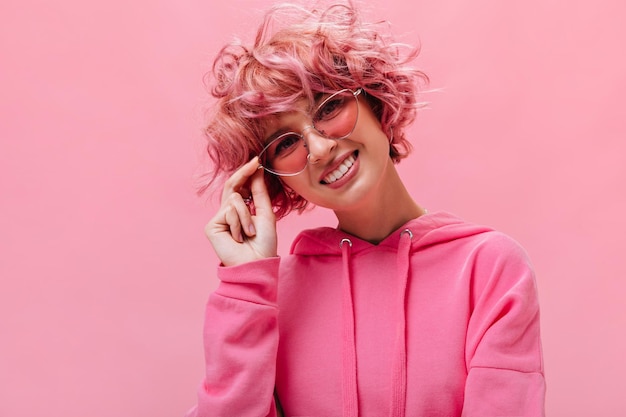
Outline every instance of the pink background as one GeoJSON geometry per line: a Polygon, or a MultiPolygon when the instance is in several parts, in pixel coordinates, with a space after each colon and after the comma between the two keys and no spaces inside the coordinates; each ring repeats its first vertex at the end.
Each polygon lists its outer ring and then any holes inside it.
{"type": "MultiPolygon", "coordinates": [[[[217,48],[237,33],[248,38],[268,0],[193,1],[81,1],[5,0],[0,3],[0,409],[0,417],[180,416],[195,400],[195,391],[203,372],[201,337],[204,301],[215,284],[215,260],[202,230],[212,211],[212,203],[193,196],[192,177],[198,162],[201,109],[206,97],[200,80],[217,48]]],[[[542,306],[543,337],[548,384],[547,411],[549,416],[625,416],[624,377],[626,371],[625,256],[626,109],[625,4],[623,0],[548,1],[452,0],[424,1],[377,0],[369,2],[377,16],[391,20],[394,33],[406,42],[423,41],[420,65],[431,77],[434,91],[423,97],[431,103],[411,131],[416,151],[400,168],[414,197],[431,210],[447,210],[473,221],[490,224],[513,236],[527,248],[536,266],[542,306]]],[[[297,230],[306,226],[335,221],[320,208],[304,216],[287,219],[280,225],[283,251],[297,230]]]]}

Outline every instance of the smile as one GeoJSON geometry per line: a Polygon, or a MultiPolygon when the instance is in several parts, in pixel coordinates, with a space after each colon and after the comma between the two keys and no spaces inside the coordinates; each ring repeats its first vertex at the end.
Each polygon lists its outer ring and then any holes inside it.
{"type": "Polygon", "coordinates": [[[356,159],[356,154],[352,154],[342,162],[339,167],[330,173],[323,179],[322,183],[327,184],[331,184],[340,179],[346,174],[353,165],[356,159]]]}

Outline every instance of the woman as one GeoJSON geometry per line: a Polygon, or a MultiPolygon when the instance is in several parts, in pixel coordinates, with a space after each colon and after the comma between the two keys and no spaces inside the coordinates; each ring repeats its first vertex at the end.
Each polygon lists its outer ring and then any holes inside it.
{"type": "Polygon", "coordinates": [[[404,56],[372,25],[361,22],[352,4],[334,6],[316,12],[289,5],[270,10],[252,48],[234,44],[223,48],[215,62],[213,94],[218,100],[207,129],[208,149],[216,168],[212,181],[226,174],[220,208],[204,230],[222,264],[217,268],[220,284],[207,303],[205,333],[206,377],[200,389],[197,406],[189,416],[405,416],[542,416],[545,388],[539,330],[539,312],[534,275],[523,250],[507,236],[482,226],[467,223],[447,213],[429,213],[410,197],[394,166],[411,151],[403,129],[412,121],[418,107],[417,88],[427,77],[407,65],[416,52],[404,56]],[[308,203],[334,210],[338,226],[304,231],[295,239],[289,256],[278,257],[275,221],[291,211],[304,209],[308,203]]]}

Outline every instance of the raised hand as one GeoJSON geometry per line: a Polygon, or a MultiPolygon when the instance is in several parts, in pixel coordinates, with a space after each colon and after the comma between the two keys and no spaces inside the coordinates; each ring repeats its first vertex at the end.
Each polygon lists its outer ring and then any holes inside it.
{"type": "Polygon", "coordinates": [[[258,169],[259,165],[258,158],[255,157],[232,174],[230,178],[225,182],[221,200],[221,207],[205,228],[205,232],[222,264],[226,266],[231,266],[260,259],[277,256],[276,218],[273,212],[271,203],[263,177],[264,173],[262,169],[258,169]],[[244,196],[252,201],[251,208],[245,203],[244,196]]]}

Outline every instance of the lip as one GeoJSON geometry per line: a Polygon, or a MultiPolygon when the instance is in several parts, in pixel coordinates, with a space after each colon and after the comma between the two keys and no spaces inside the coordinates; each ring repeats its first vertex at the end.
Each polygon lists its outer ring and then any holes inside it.
{"type": "Polygon", "coordinates": [[[351,179],[357,171],[359,162],[358,155],[358,151],[352,151],[346,153],[340,157],[331,165],[324,170],[320,177],[319,181],[321,185],[327,186],[331,188],[338,188],[351,179]],[[332,183],[328,184],[324,182],[324,178],[334,171],[339,168],[342,163],[351,156],[354,156],[355,161],[348,171],[344,175],[343,177],[332,183]]]}

